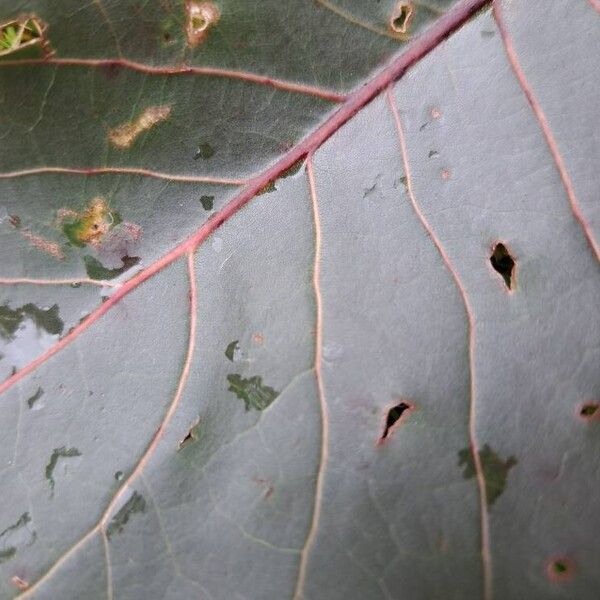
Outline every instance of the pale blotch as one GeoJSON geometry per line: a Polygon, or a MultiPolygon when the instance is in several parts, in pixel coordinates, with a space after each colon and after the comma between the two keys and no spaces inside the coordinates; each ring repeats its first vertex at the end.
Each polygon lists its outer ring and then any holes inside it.
{"type": "Polygon", "coordinates": [[[108,136],[110,143],[120,149],[126,149],[132,146],[139,135],[165,120],[170,116],[171,110],[171,106],[153,106],[145,109],[136,120],[120,125],[110,130],[108,136]]]}
{"type": "Polygon", "coordinates": [[[188,45],[192,47],[200,45],[206,38],[210,29],[217,23],[220,17],[220,11],[216,4],[212,2],[196,2],[192,0],[186,1],[186,20],[185,29],[188,45]]]}
{"type": "Polygon", "coordinates": [[[27,230],[21,230],[20,232],[23,238],[27,240],[30,244],[30,245],[43,252],[59,260],[63,260],[65,257],[64,253],[61,247],[58,243],[48,240],[27,230]]]}

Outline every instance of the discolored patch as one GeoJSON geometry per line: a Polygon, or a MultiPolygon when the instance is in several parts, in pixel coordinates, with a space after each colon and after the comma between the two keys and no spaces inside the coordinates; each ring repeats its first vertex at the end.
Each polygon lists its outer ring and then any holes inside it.
{"type": "Polygon", "coordinates": [[[252,409],[259,410],[263,410],[269,406],[278,396],[278,392],[272,388],[263,384],[261,376],[255,376],[248,378],[244,378],[237,374],[229,374],[226,379],[230,383],[228,390],[234,393],[240,399],[244,401],[246,411],[252,409]]]}
{"type": "Polygon", "coordinates": [[[122,124],[110,130],[108,136],[110,143],[114,146],[120,149],[127,149],[131,147],[140,134],[152,128],[158,124],[168,119],[171,113],[171,107],[165,105],[161,106],[152,106],[145,109],[136,120],[122,124]]]}
{"type": "Polygon", "coordinates": [[[55,486],[54,471],[60,458],[69,458],[81,456],[80,451],[76,448],[68,448],[64,447],[54,449],[52,453],[49,461],[45,469],[45,476],[49,483],[53,495],[55,486]]]}
{"type": "Polygon", "coordinates": [[[105,199],[101,197],[96,197],[90,201],[90,205],[82,211],[78,212],[68,209],[60,209],[58,213],[58,218],[62,225],[63,232],[67,238],[74,246],[81,247],[88,245],[97,245],[113,226],[121,221],[120,215],[116,212],[110,209],[105,199]]]}
{"type": "Polygon", "coordinates": [[[107,281],[118,277],[131,268],[140,262],[140,258],[125,256],[122,259],[122,266],[114,269],[104,267],[100,261],[91,256],[84,256],[84,262],[87,274],[90,279],[102,281],[107,281]]]}
{"type": "Polygon", "coordinates": [[[136,491],[134,491],[132,495],[116,514],[110,522],[106,530],[106,534],[109,539],[114,533],[121,533],[131,517],[133,515],[137,513],[144,513],[146,509],[146,502],[143,496],[136,491]]]}
{"type": "Polygon", "coordinates": [[[220,18],[220,10],[214,2],[199,2],[191,0],[187,0],[185,6],[186,16],[185,31],[188,45],[191,47],[196,47],[205,41],[211,28],[214,27],[220,18]]]}
{"type": "Polygon", "coordinates": [[[11,584],[15,587],[20,590],[24,590],[28,588],[29,587],[29,583],[25,580],[22,578],[16,575],[14,575],[11,579],[11,584]]]}
{"type": "Polygon", "coordinates": [[[60,245],[56,242],[49,240],[37,235],[26,229],[20,230],[20,232],[23,238],[27,240],[30,244],[30,245],[43,252],[59,260],[63,260],[65,257],[64,253],[60,245]]]}
{"type": "Polygon", "coordinates": [[[43,330],[52,335],[61,335],[65,324],[59,316],[59,308],[57,304],[47,309],[40,308],[32,303],[28,303],[20,307],[13,309],[7,304],[0,305],[0,337],[10,341],[13,340],[16,333],[24,320],[28,318],[35,323],[38,328],[43,330]]]}
{"type": "Polygon", "coordinates": [[[30,410],[31,409],[32,409],[37,401],[43,396],[44,392],[42,388],[38,386],[38,388],[34,394],[27,399],[27,404],[30,410]]]}
{"type": "Polygon", "coordinates": [[[564,582],[572,579],[575,572],[575,565],[573,561],[567,557],[561,556],[554,557],[547,561],[546,566],[546,574],[550,580],[556,583],[564,582]]]}
{"type": "MultiPolygon", "coordinates": [[[[505,461],[486,444],[479,452],[486,489],[487,504],[489,508],[499,497],[504,491],[506,487],[509,470],[518,463],[516,459],[513,455],[505,461]]],[[[458,452],[459,458],[459,466],[464,465],[464,470],[463,474],[465,479],[473,478],[477,475],[472,453],[471,448],[466,448],[458,452]]]]}

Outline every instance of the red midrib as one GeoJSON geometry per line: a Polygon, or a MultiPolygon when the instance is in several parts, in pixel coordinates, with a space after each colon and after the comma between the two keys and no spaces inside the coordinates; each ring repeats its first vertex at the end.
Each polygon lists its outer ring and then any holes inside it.
{"type": "Polygon", "coordinates": [[[395,81],[409,68],[434,48],[490,0],[461,0],[421,35],[414,39],[404,51],[380,72],[352,93],[336,112],[324,123],[282,157],[278,162],[250,181],[239,194],[208,220],[189,238],[126,282],[107,300],[51,348],[5,381],[0,386],[0,394],[7,390],[73,341],[123,298],[151,277],[188,252],[193,251],[218,228],[252,199],[269,183],[304,157],[318,148],[360,110],[389,85],[395,81]]]}

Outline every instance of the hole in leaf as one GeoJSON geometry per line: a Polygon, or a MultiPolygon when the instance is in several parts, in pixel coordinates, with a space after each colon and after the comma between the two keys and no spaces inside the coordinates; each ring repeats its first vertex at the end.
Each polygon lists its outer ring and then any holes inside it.
{"type": "Polygon", "coordinates": [[[409,413],[413,408],[413,406],[407,402],[402,401],[389,409],[387,414],[383,433],[379,441],[381,443],[393,433],[400,423],[402,416],[409,413]]]}
{"type": "Polygon", "coordinates": [[[506,285],[509,290],[514,288],[514,281],[515,261],[504,244],[499,242],[494,246],[490,261],[492,266],[502,277],[506,285]]]}
{"type": "Polygon", "coordinates": [[[412,2],[400,2],[398,5],[392,16],[390,24],[391,28],[395,33],[404,34],[408,32],[414,13],[414,7],[412,2]]]}
{"type": "Polygon", "coordinates": [[[549,578],[550,579],[555,582],[562,582],[571,579],[574,573],[575,569],[574,563],[569,558],[563,557],[556,557],[549,560],[546,567],[546,571],[549,578]]]}
{"type": "Polygon", "coordinates": [[[188,432],[183,439],[182,438],[178,445],[178,450],[181,450],[187,446],[197,441],[198,441],[200,433],[200,418],[198,417],[190,428],[188,432]]]}
{"type": "Polygon", "coordinates": [[[581,406],[579,413],[581,417],[587,420],[591,420],[600,417],[600,403],[596,402],[588,402],[581,406]]]}

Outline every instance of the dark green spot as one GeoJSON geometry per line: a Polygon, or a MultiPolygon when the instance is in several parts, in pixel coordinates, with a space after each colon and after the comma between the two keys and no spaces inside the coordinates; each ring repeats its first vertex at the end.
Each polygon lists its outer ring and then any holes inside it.
{"type": "Polygon", "coordinates": [[[214,205],[214,196],[213,196],[204,195],[200,197],[200,201],[202,205],[203,208],[208,211],[212,210],[214,205]]]}
{"type": "Polygon", "coordinates": [[[239,340],[235,340],[228,344],[228,345],[225,351],[225,355],[229,360],[233,362],[234,360],[235,353],[238,349],[239,348],[238,344],[239,340]]]}
{"type": "Polygon", "coordinates": [[[55,483],[53,476],[54,471],[59,459],[62,458],[68,458],[81,456],[80,451],[76,448],[70,448],[62,447],[53,450],[50,460],[45,469],[45,477],[49,482],[52,492],[54,491],[55,483]]]}
{"type": "Polygon", "coordinates": [[[5,562],[11,559],[16,553],[16,548],[14,547],[10,547],[3,550],[0,550],[0,564],[5,562]]]}
{"type": "MultiPolygon", "coordinates": [[[[487,505],[490,507],[505,490],[509,470],[518,463],[514,456],[510,456],[505,462],[486,444],[479,452],[486,488],[487,505]]],[[[476,476],[476,470],[472,453],[470,447],[459,451],[459,466],[465,465],[463,474],[466,480],[476,476]]]]}
{"type": "Polygon", "coordinates": [[[246,410],[253,408],[257,410],[264,410],[277,398],[278,394],[273,388],[263,385],[261,376],[255,376],[247,379],[243,378],[238,374],[228,374],[227,379],[230,385],[228,390],[234,393],[240,399],[244,401],[246,410]]]}
{"type": "Polygon", "coordinates": [[[115,269],[109,269],[105,267],[95,258],[91,256],[84,256],[84,261],[87,273],[89,278],[97,280],[109,280],[119,276],[132,267],[138,264],[140,261],[140,257],[132,257],[126,256],[122,258],[123,266],[115,269]]]}
{"type": "Polygon", "coordinates": [[[118,471],[114,474],[115,480],[120,481],[122,480],[124,475],[122,471],[118,471]]]}
{"type": "Polygon", "coordinates": [[[567,566],[564,562],[560,561],[555,561],[553,564],[553,570],[558,574],[562,574],[568,571],[568,567],[567,566]]]}
{"type": "Polygon", "coordinates": [[[214,148],[210,144],[206,143],[200,143],[194,157],[195,161],[200,158],[207,160],[213,157],[215,153],[214,148]]]}
{"type": "Polygon", "coordinates": [[[37,401],[41,398],[44,393],[43,389],[40,387],[38,387],[37,391],[29,398],[27,400],[28,407],[31,409],[37,401]]]}
{"type": "Polygon", "coordinates": [[[0,533],[0,539],[6,534],[21,528],[31,521],[31,518],[28,512],[24,512],[19,518],[16,522],[5,529],[0,533]]]}
{"type": "Polygon", "coordinates": [[[146,509],[146,502],[143,496],[136,491],[133,494],[115,515],[109,524],[106,530],[106,534],[109,539],[114,533],[121,533],[132,515],[136,513],[144,513],[146,509]]]}
{"type": "Polygon", "coordinates": [[[74,222],[68,223],[63,224],[63,232],[64,234],[71,244],[77,247],[85,247],[86,244],[80,240],[81,226],[79,220],[74,222]]]}
{"type": "Polygon", "coordinates": [[[430,150],[428,154],[428,157],[431,158],[439,155],[439,152],[435,150],[430,150]]]}
{"type": "Polygon", "coordinates": [[[48,309],[42,309],[31,303],[29,303],[13,310],[7,304],[0,306],[0,336],[7,340],[11,340],[22,322],[25,318],[29,318],[35,323],[37,327],[43,329],[48,333],[54,335],[58,335],[62,333],[64,325],[58,314],[60,309],[57,304],[48,309]]]}

